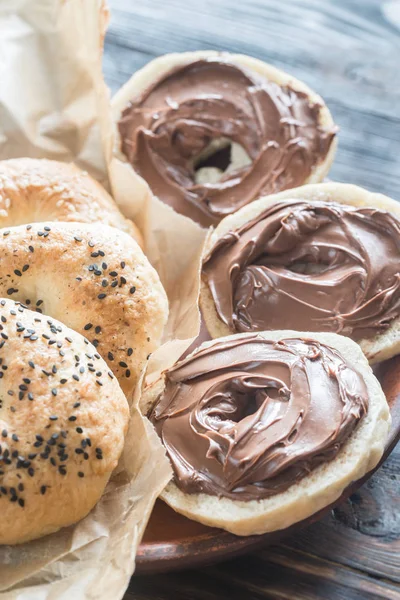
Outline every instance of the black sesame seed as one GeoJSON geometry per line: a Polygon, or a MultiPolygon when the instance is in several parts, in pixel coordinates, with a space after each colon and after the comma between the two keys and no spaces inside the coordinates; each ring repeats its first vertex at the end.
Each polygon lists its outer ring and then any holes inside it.
{"type": "Polygon", "coordinates": [[[22,272],[26,272],[29,268],[29,265],[27,264],[25,264],[22,269],[22,272]]]}
{"type": "Polygon", "coordinates": [[[123,260],[120,264],[121,268],[125,268],[126,264],[123,260]]]}
{"type": "Polygon", "coordinates": [[[130,294],[134,294],[136,290],[136,287],[134,286],[133,285],[130,289],[130,294]]]}
{"type": "Polygon", "coordinates": [[[102,299],[101,300],[105,298],[106,296],[106,294],[104,293],[102,293],[98,295],[98,299],[102,299]]]}
{"type": "Polygon", "coordinates": [[[108,352],[108,359],[111,361],[115,360],[114,359],[114,355],[110,352],[108,352]]]}
{"type": "Polygon", "coordinates": [[[43,496],[46,492],[47,487],[46,485],[42,485],[40,489],[40,492],[43,496]]]}
{"type": "Polygon", "coordinates": [[[128,348],[127,351],[127,355],[130,356],[133,354],[133,350],[132,348],[128,348]]]}
{"type": "Polygon", "coordinates": [[[81,479],[82,478],[84,477],[84,473],[80,471],[79,470],[78,475],[81,479]]]}
{"type": "Polygon", "coordinates": [[[50,232],[51,230],[52,229],[48,226],[45,226],[44,229],[45,231],[50,232]]]}
{"type": "Polygon", "coordinates": [[[115,277],[119,274],[115,271],[110,271],[109,275],[112,277],[115,277]]]}
{"type": "Polygon", "coordinates": [[[91,329],[93,325],[91,324],[93,323],[88,323],[84,326],[84,330],[86,330],[86,331],[91,329]]]}
{"type": "Polygon", "coordinates": [[[104,287],[107,287],[108,285],[108,284],[107,280],[104,279],[101,284],[103,288],[104,287]]]}
{"type": "Polygon", "coordinates": [[[3,429],[2,432],[2,437],[6,438],[8,435],[8,433],[6,429],[3,429]]]}
{"type": "Polygon", "coordinates": [[[54,387],[51,391],[51,392],[53,396],[57,396],[57,389],[55,388],[54,387]]]}
{"type": "Polygon", "coordinates": [[[52,421],[54,421],[58,420],[58,417],[54,415],[53,415],[48,418],[52,421]]]}
{"type": "Polygon", "coordinates": [[[29,467],[28,470],[28,474],[31,478],[32,477],[34,476],[34,472],[35,472],[33,468],[34,467],[29,467]]]}
{"type": "Polygon", "coordinates": [[[29,401],[33,401],[34,397],[32,392],[28,392],[28,399],[29,401]]]}
{"type": "Polygon", "coordinates": [[[20,441],[19,440],[18,436],[16,435],[18,434],[13,433],[12,436],[12,440],[16,442],[20,441]]]}
{"type": "Polygon", "coordinates": [[[82,242],[82,238],[77,236],[74,236],[74,240],[78,242],[82,242]]]}
{"type": "Polygon", "coordinates": [[[17,276],[21,277],[22,275],[21,271],[17,269],[14,270],[15,275],[17,275],[17,276]]]}
{"type": "Polygon", "coordinates": [[[35,368],[35,365],[33,361],[28,361],[28,365],[32,368],[35,368]]]}
{"type": "Polygon", "coordinates": [[[73,373],[72,377],[75,381],[79,381],[79,379],[78,375],[74,374],[73,373]]]}
{"type": "Polygon", "coordinates": [[[120,361],[119,364],[119,366],[124,367],[122,368],[127,368],[128,365],[123,361],[120,361]]]}
{"type": "Polygon", "coordinates": [[[77,433],[81,434],[83,433],[83,429],[81,427],[77,427],[76,430],[77,433]]]}
{"type": "Polygon", "coordinates": [[[77,420],[77,417],[73,415],[74,416],[71,416],[67,419],[72,422],[73,422],[77,420]]]}
{"type": "Polygon", "coordinates": [[[125,376],[128,378],[130,377],[131,373],[131,372],[128,368],[125,372],[125,376]]]}
{"type": "Polygon", "coordinates": [[[18,502],[19,506],[23,508],[25,504],[25,503],[24,499],[20,498],[19,497],[18,502]]]}
{"type": "Polygon", "coordinates": [[[61,385],[62,384],[65,384],[67,381],[68,380],[64,378],[60,380],[61,385]]]}
{"type": "Polygon", "coordinates": [[[28,247],[30,252],[33,253],[34,251],[34,247],[30,245],[28,247]]]}

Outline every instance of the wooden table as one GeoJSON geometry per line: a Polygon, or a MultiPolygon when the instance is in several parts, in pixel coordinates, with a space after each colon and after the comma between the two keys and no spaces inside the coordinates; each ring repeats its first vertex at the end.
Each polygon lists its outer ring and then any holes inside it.
{"type": "MultiPolygon", "coordinates": [[[[395,0],[243,0],[109,0],[112,19],[106,42],[104,63],[106,79],[113,92],[136,70],[159,54],[183,50],[214,49],[246,53],[268,61],[305,81],[325,98],[340,128],[339,149],[331,174],[332,179],[356,183],[400,200],[400,3],[395,0]]],[[[331,515],[281,544],[220,565],[179,573],[133,578],[125,600],[254,600],[263,599],[312,600],[351,600],[400,599],[400,452],[398,448],[369,482],[331,515]]]]}

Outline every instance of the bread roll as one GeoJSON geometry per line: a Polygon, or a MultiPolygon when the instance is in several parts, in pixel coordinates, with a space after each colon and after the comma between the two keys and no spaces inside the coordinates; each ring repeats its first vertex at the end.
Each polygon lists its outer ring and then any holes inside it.
{"type": "Polygon", "coordinates": [[[27,309],[16,301],[0,299],[1,332],[0,353],[0,504],[2,515],[0,526],[0,544],[19,544],[48,534],[75,523],[86,515],[100,498],[122,452],[129,416],[128,403],[116,379],[95,348],[79,334],[54,319],[27,309]]]}
{"type": "Polygon", "coordinates": [[[222,218],[261,196],[304,184],[322,181],[330,168],[336,149],[335,135],[337,130],[330,113],[322,99],[306,85],[286,73],[252,57],[213,51],[200,51],[167,55],[157,58],[133,75],[112,99],[113,115],[117,130],[115,154],[120,160],[129,162],[137,175],[136,194],[146,194],[145,180],[155,195],[178,211],[206,227],[217,224],[222,218]]]}
{"type": "Polygon", "coordinates": [[[168,313],[168,301],[164,290],[156,272],[132,237],[116,228],[103,225],[57,222],[48,222],[18,226],[0,230],[0,297],[9,297],[61,321],[86,337],[97,349],[119,381],[124,393],[131,394],[148,357],[159,345],[168,313]]]}
{"type": "Polygon", "coordinates": [[[0,228],[36,222],[51,221],[94,223],[109,225],[128,233],[143,247],[143,240],[140,232],[133,222],[123,217],[115,202],[102,186],[85,172],[81,171],[75,165],[44,159],[19,158],[0,161],[0,228]]]}
{"type": "Polygon", "coordinates": [[[213,338],[241,331],[289,328],[301,330],[332,331],[350,337],[358,342],[372,364],[391,357],[400,352],[400,205],[382,194],[375,194],[353,185],[337,183],[323,183],[305,186],[260,199],[223,220],[209,237],[205,248],[200,303],[207,328],[213,338]]]}
{"type": "Polygon", "coordinates": [[[177,512],[206,525],[223,528],[237,535],[261,534],[285,528],[308,517],[336,500],[351,482],[359,479],[376,466],[382,455],[390,423],[390,413],[382,390],[359,346],[351,340],[335,334],[276,331],[253,334],[240,334],[203,343],[195,352],[166,372],[163,378],[146,390],[142,406],[150,407],[150,417],[171,461],[175,476],[160,496],[177,512]]]}

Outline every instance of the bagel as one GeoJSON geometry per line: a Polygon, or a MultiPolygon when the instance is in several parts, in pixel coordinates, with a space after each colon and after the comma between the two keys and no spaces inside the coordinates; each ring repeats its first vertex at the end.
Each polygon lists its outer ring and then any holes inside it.
{"type": "Polygon", "coordinates": [[[235,335],[206,342],[186,358],[164,373],[161,378],[144,392],[142,406],[151,407],[149,417],[166,449],[175,475],[160,497],[176,511],[206,525],[223,528],[237,535],[260,534],[286,528],[334,502],[351,482],[359,479],[376,466],[382,455],[390,423],[390,414],[384,394],[359,346],[351,340],[336,334],[302,333],[291,331],[276,331],[235,335]]]}
{"type": "Polygon", "coordinates": [[[0,505],[2,512],[0,527],[0,544],[19,544],[54,532],[83,518],[99,500],[122,452],[129,419],[129,406],[117,380],[92,345],[80,335],[56,320],[27,309],[19,303],[8,299],[0,299],[0,306],[0,374],[0,505]]]}
{"type": "Polygon", "coordinates": [[[122,215],[113,199],[99,183],[86,172],[80,170],[74,165],[45,159],[19,158],[0,161],[0,228],[36,222],[52,221],[98,223],[112,226],[129,234],[143,247],[143,239],[136,225],[122,215]]]}
{"type": "Polygon", "coordinates": [[[216,225],[222,218],[261,196],[308,183],[321,182],[328,172],[336,150],[336,126],[323,100],[305,84],[279,69],[249,56],[212,51],[199,51],[170,54],[156,58],[134,74],[112,99],[113,118],[117,128],[114,153],[117,158],[133,167],[137,182],[135,193],[139,196],[146,195],[145,180],[158,198],[203,226],[216,225]]]}
{"type": "Polygon", "coordinates": [[[73,223],[42,223],[24,225],[0,230],[0,296],[20,301],[25,305],[59,320],[76,331],[87,337],[106,361],[127,395],[132,391],[149,354],[159,345],[168,313],[167,298],[157,274],[135,241],[128,235],[115,228],[104,225],[73,223]]]}
{"type": "Polygon", "coordinates": [[[242,331],[290,328],[299,330],[330,331],[350,337],[358,342],[371,363],[383,361],[400,352],[400,205],[384,195],[372,193],[353,185],[337,183],[322,183],[293,189],[260,199],[223,220],[209,237],[204,250],[200,304],[209,334],[214,338],[242,331]]]}

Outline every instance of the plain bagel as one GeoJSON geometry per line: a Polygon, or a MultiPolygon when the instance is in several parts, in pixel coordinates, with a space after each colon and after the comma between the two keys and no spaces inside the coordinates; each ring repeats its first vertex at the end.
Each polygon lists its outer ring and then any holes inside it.
{"type": "Polygon", "coordinates": [[[0,296],[20,301],[32,309],[57,319],[88,338],[105,360],[118,379],[123,390],[127,394],[134,388],[138,375],[150,353],[159,345],[168,313],[167,298],[157,274],[133,238],[115,228],[104,225],[73,223],[42,223],[25,225],[0,230],[0,259],[2,267],[0,277],[0,296]]]}
{"type": "Polygon", "coordinates": [[[35,222],[52,221],[98,223],[113,226],[129,234],[143,247],[142,236],[134,223],[123,216],[115,202],[102,186],[87,173],[81,170],[74,165],[45,159],[19,158],[0,161],[0,228],[35,222]]]}
{"type": "Polygon", "coordinates": [[[0,505],[2,513],[0,528],[0,544],[18,544],[52,533],[81,519],[89,512],[100,498],[122,452],[129,416],[128,404],[118,382],[94,347],[80,335],[56,320],[29,310],[11,300],[0,299],[1,324],[0,365],[0,505]]]}

